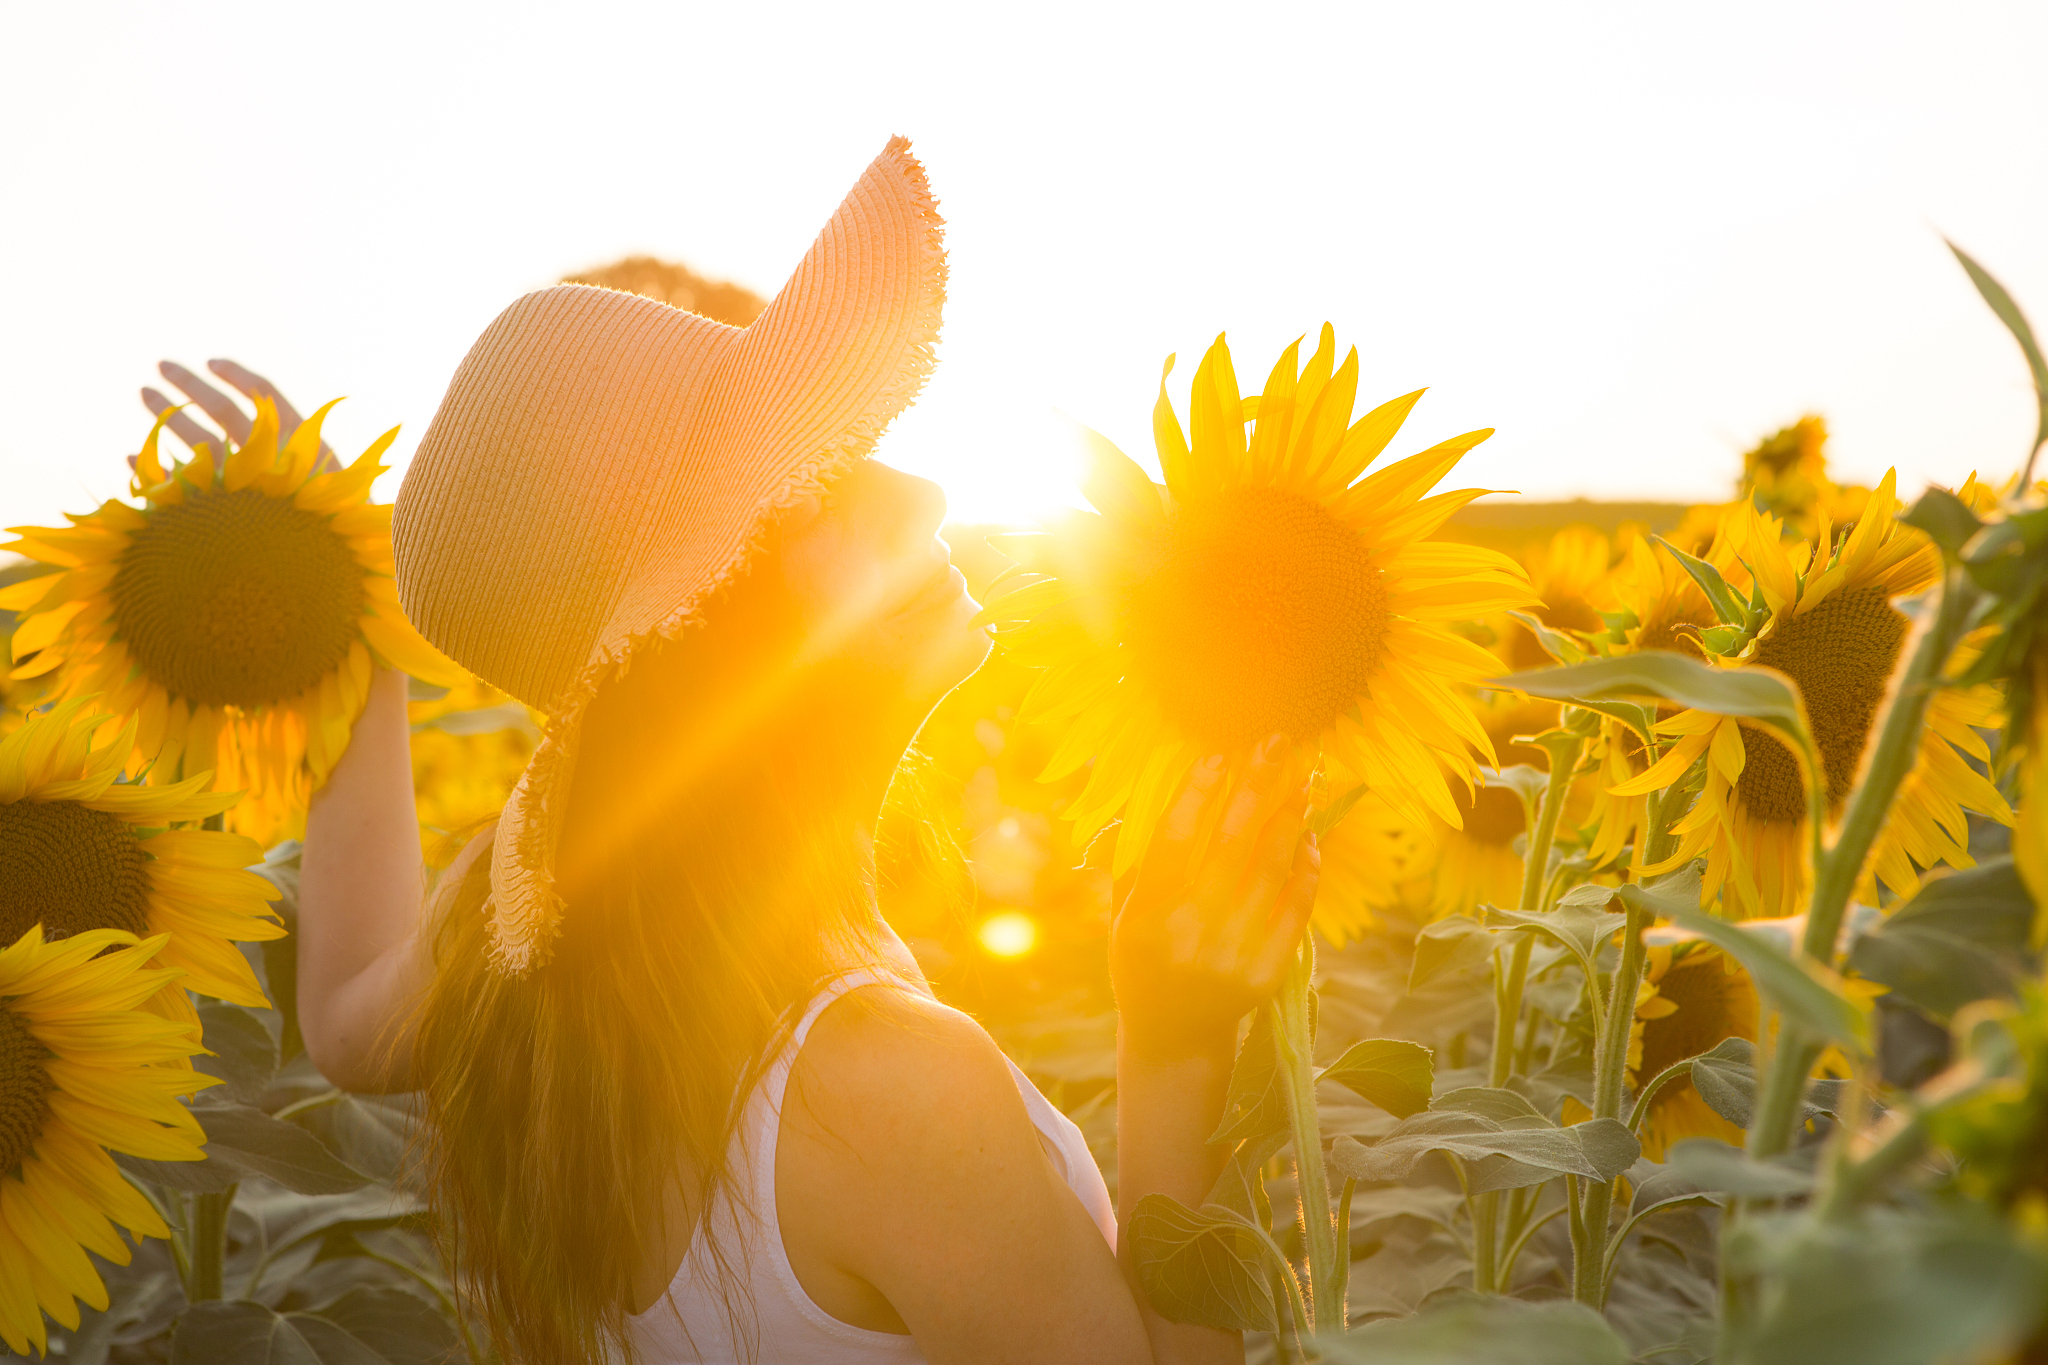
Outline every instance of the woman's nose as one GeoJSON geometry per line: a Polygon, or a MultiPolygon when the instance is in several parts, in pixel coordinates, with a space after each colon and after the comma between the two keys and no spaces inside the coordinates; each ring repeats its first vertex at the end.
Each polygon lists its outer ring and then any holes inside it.
{"type": "Polygon", "coordinates": [[[921,539],[935,534],[943,524],[947,508],[947,501],[943,489],[933,481],[901,471],[878,461],[869,461],[879,501],[888,509],[890,523],[907,537],[921,539]]]}

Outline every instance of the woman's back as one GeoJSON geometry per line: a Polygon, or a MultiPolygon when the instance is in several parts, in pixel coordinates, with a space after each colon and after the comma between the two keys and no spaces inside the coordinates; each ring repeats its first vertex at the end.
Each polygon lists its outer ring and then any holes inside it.
{"type": "MultiPolygon", "coordinates": [[[[640,1364],[825,1361],[858,1365],[910,1365],[927,1359],[908,1334],[860,1327],[836,1317],[815,1301],[791,1260],[777,1198],[777,1157],[783,1146],[783,1114],[792,1070],[820,1015],[845,996],[862,988],[906,992],[929,1000],[931,993],[916,980],[884,970],[856,968],[832,980],[809,1001],[786,1042],[749,1098],[735,1138],[730,1168],[740,1202],[721,1195],[706,1214],[664,1298],[629,1320],[629,1330],[640,1364]]],[[[1013,1064],[1008,1067],[1051,1169],[1067,1186],[1114,1250],[1115,1215],[1105,1186],[1077,1127],[1049,1103],[1013,1064]]]]}

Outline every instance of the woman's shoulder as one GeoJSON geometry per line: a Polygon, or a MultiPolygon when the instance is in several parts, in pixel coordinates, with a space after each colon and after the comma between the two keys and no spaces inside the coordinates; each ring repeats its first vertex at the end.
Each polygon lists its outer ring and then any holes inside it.
{"type": "Polygon", "coordinates": [[[987,1118],[1030,1125],[1006,1059],[989,1033],[969,1015],[913,990],[879,983],[849,991],[819,1014],[795,1062],[789,1084],[815,1116],[846,1141],[877,1128],[892,1143],[912,1136],[900,1130],[903,1122],[942,1118],[948,1127],[987,1118]]]}

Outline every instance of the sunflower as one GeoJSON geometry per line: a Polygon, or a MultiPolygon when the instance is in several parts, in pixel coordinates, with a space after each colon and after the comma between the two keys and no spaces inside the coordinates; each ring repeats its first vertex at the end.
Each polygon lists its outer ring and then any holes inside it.
{"type": "Polygon", "coordinates": [[[442,867],[451,862],[471,835],[499,813],[532,753],[539,731],[540,717],[520,702],[473,678],[453,688],[439,698],[415,700],[408,707],[412,724],[411,754],[418,821],[429,866],[442,867]]]}
{"type": "Polygon", "coordinates": [[[1064,813],[1084,835],[1121,813],[1112,867],[1119,875],[1140,857],[1167,803],[1198,758],[1224,754],[1228,792],[1266,736],[1284,733],[1303,772],[1320,758],[1337,792],[1362,782],[1403,812],[1428,810],[1454,826],[1463,821],[1445,771],[1468,783],[1493,751],[1457,691],[1498,671],[1494,657],[1444,624],[1532,603],[1525,573],[1498,551],[1424,539],[1484,489],[1426,495],[1489,430],[1460,435],[1363,478],[1421,394],[1401,396],[1350,422],[1358,374],[1355,349],[1337,366],[1334,332],[1326,325],[1312,359],[1298,369],[1298,341],[1279,358],[1260,397],[1241,400],[1228,348],[1219,335],[1193,381],[1189,441],[1161,384],[1153,421],[1165,490],[1107,440],[1091,435],[1092,466],[1083,486],[1099,513],[1073,512],[1058,534],[1003,538],[1023,570],[983,612],[999,643],[1021,663],[1046,669],[1023,704],[1024,717],[1065,727],[1042,778],[1053,781],[1095,760],[1086,787],[1064,813]]]}
{"type": "MultiPolygon", "coordinates": [[[[1729,1037],[1756,1041],[1759,1015],[1758,995],[1747,972],[1713,945],[1694,941],[1649,947],[1631,1035],[1628,1069],[1629,1088],[1633,1094],[1675,1062],[1707,1052],[1729,1037]]],[[[1669,1083],[1654,1101],[1640,1136],[1645,1158],[1661,1162],[1670,1145],[1683,1137],[1710,1136],[1740,1146],[1744,1131],[1709,1108],[1687,1076],[1669,1083]]]]}
{"type": "Polygon", "coordinates": [[[1511,788],[1480,786],[1455,794],[1460,816],[1456,823],[1436,820],[1431,843],[1434,855],[1428,870],[1430,879],[1429,918],[1433,920],[1456,914],[1476,916],[1480,905],[1514,908],[1520,905],[1524,861],[1513,845],[1527,830],[1526,814],[1521,797],[1511,788]]]}
{"type": "Polygon", "coordinates": [[[1433,919],[1431,873],[1438,857],[1430,820],[1405,815],[1377,793],[1368,793],[1320,839],[1321,869],[1315,923],[1328,941],[1338,947],[1366,933],[1384,913],[1419,922],[1433,919]]]}
{"type": "Polygon", "coordinates": [[[1837,489],[1827,474],[1825,447],[1829,434],[1825,420],[1817,414],[1810,414],[1766,437],[1744,454],[1741,490],[1757,508],[1789,522],[1803,523],[1809,514],[1828,501],[1837,489]]]}
{"type": "Polygon", "coordinates": [[[314,474],[325,407],[301,425],[281,450],[274,406],[262,399],[248,441],[218,461],[208,445],[166,475],[156,445],[168,412],[152,430],[135,465],[139,506],[112,500],[65,528],[19,527],[9,548],[62,570],[0,590],[0,609],[23,613],[12,645],[17,679],[61,670],[54,697],[97,694],[111,714],[139,719],[130,767],[156,782],[177,782],[186,773],[214,771],[221,787],[248,793],[227,817],[231,826],[266,843],[297,832],[310,791],[322,784],[346,745],[376,662],[451,686],[463,675],[411,629],[396,598],[389,539],[390,507],[365,501],[395,427],[346,468],[314,474]]]}
{"type": "MultiPolygon", "coordinates": [[[[1821,763],[1828,813],[1837,814],[1851,788],[1910,624],[1891,599],[1930,587],[1940,572],[1937,551],[1924,535],[1897,522],[1893,475],[1889,471],[1840,546],[1822,509],[1814,542],[1784,541],[1777,518],[1740,508],[1739,543],[1771,613],[1766,626],[1733,658],[1714,657],[1717,665],[1757,664],[1780,670],[1800,686],[1821,763]]],[[[1671,858],[1646,870],[1658,873],[1706,854],[1704,896],[1731,891],[1739,918],[1788,915],[1798,908],[1808,884],[1806,800],[1799,762],[1779,741],[1736,719],[1688,709],[1658,723],[1657,730],[1677,741],[1646,772],[1609,789],[1616,796],[1642,795],[1675,783],[1698,757],[1709,755],[1705,787],[1696,805],[1673,827],[1681,842],[1671,858]]],[[[1990,756],[1975,727],[1995,724],[1998,700],[1995,688],[1941,689],[1929,707],[1918,758],[1876,843],[1860,894],[1875,900],[1871,877],[1900,896],[1918,887],[1918,871],[1941,862],[1968,867],[1966,808],[2010,824],[2011,812],[1995,788],[1964,760],[1990,756]]]]}
{"type": "MultiPolygon", "coordinates": [[[[1602,614],[1614,605],[1609,576],[1614,552],[1607,536],[1589,526],[1566,526],[1549,539],[1525,551],[1522,559],[1540,603],[1531,613],[1554,629],[1583,634],[1599,632],[1604,626],[1602,614]]],[[[1557,662],[1526,626],[1511,621],[1503,634],[1504,656],[1514,671],[1550,667],[1557,662]]]]}
{"type": "Polygon", "coordinates": [[[33,926],[0,952],[0,1337],[15,1354],[47,1347],[44,1311],[69,1329],[79,1326],[78,1299],[99,1310],[109,1306],[105,1285],[86,1252],[126,1265],[132,1252],[113,1226],[117,1222],[136,1236],[169,1236],[152,1203],[124,1178],[104,1148],[154,1160],[200,1160],[206,1135],[176,1097],[218,1083],[188,1066],[200,1043],[195,1029],[141,1008],[172,984],[178,975],[155,964],[166,938],[141,940],[117,929],[92,929],[54,940],[33,926]]]}
{"type": "Polygon", "coordinates": [[[0,744],[0,942],[12,942],[36,924],[54,939],[104,929],[168,937],[157,959],[182,975],[161,1005],[173,1018],[194,1018],[185,988],[245,1006],[269,1005],[237,942],[281,938],[286,932],[270,909],[271,883],[244,868],[262,860],[262,850],[245,835],[168,826],[202,819],[231,807],[236,796],[207,791],[208,774],[157,787],[117,782],[122,759],[132,750],[136,719],[129,718],[110,742],[92,746],[107,717],[85,713],[87,699],[74,698],[35,716],[0,744]]]}

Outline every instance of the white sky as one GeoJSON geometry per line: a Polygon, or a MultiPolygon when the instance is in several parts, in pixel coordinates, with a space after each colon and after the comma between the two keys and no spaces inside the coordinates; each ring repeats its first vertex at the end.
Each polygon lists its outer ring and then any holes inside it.
{"type": "Polygon", "coordinates": [[[1543,495],[1723,497],[1744,444],[1811,407],[1832,421],[1838,466],[1867,481],[1895,462],[1904,487],[2015,467],[2033,427],[2024,365],[1940,244],[1955,236],[2048,324],[2048,7],[2036,4],[1198,5],[769,5],[96,4],[68,1],[0,8],[0,522],[43,522],[125,491],[124,465],[149,425],[134,395],[160,358],[234,357],[277,380],[304,409],[347,392],[328,430],[347,455],[396,422],[407,455],[468,344],[506,302],[569,271],[646,250],[772,293],[889,133],[913,137],[950,221],[953,279],[939,374],[884,444],[883,457],[943,481],[961,518],[1015,519],[1073,495],[1058,408],[1150,460],[1148,416],[1161,358],[1178,350],[1182,385],[1210,337],[1227,328],[1249,388],[1287,341],[1329,319],[1362,352],[1362,400],[1433,385],[1397,454],[1472,426],[1498,426],[1458,481],[1543,495]]]}

